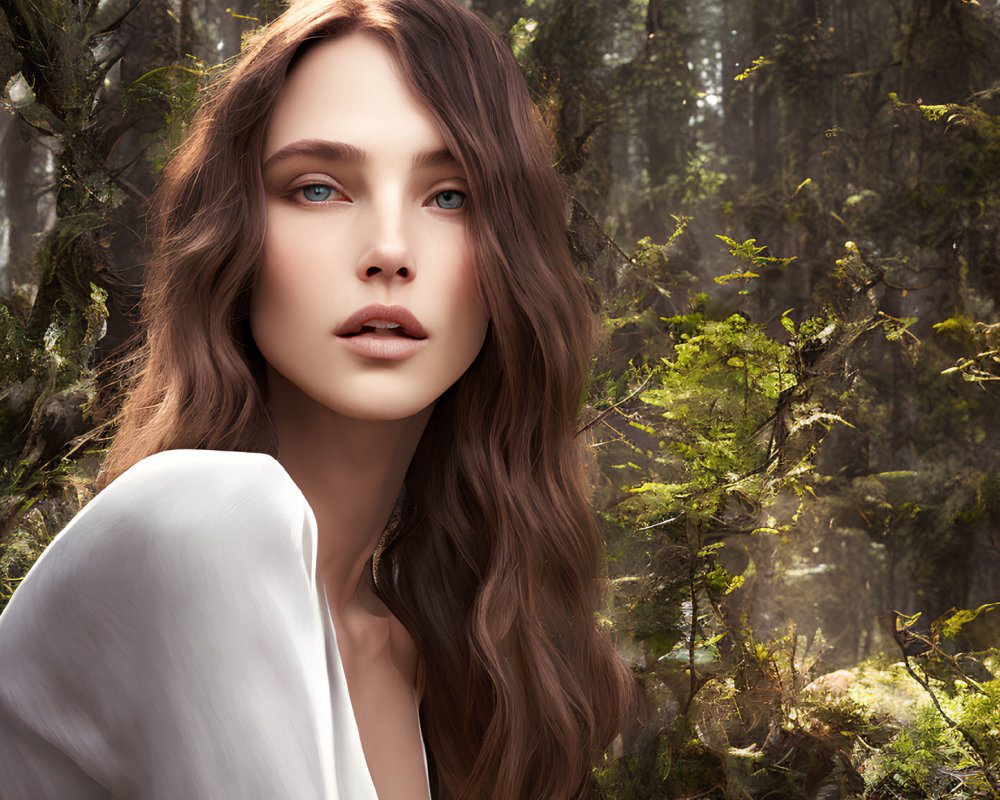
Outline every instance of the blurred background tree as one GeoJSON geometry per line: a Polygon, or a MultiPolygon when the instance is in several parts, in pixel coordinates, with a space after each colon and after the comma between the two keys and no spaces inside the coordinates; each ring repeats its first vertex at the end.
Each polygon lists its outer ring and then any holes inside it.
{"type": "MultiPolygon", "coordinates": [[[[597,767],[595,798],[1000,798],[1000,221],[1000,4],[995,0],[774,0],[465,0],[511,44],[551,130],[570,199],[571,246],[598,299],[605,332],[581,428],[593,458],[594,504],[608,543],[609,596],[603,619],[644,689],[644,708],[597,767]]],[[[0,371],[0,593],[5,599],[44,546],[88,496],[116,407],[114,367],[131,333],[144,260],[143,207],[205,81],[218,64],[238,52],[242,35],[281,11],[279,0],[82,0],[0,0],[0,70],[6,87],[0,117],[0,371]]]]}

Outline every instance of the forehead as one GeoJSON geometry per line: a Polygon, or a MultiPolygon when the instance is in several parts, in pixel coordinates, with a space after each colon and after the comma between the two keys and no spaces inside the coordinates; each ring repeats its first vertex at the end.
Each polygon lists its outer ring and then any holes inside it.
{"type": "Polygon", "coordinates": [[[370,33],[355,32],[325,40],[311,46],[291,70],[282,88],[268,124],[263,155],[264,160],[282,148],[302,139],[322,139],[347,143],[366,150],[405,150],[406,154],[445,147],[438,124],[422,102],[401,79],[397,62],[386,45],[370,33]]]}

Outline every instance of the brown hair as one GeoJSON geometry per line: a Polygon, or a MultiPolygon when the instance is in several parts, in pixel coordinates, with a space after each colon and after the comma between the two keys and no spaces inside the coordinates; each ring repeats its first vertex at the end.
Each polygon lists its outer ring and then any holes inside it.
{"type": "Polygon", "coordinates": [[[435,116],[469,183],[468,221],[480,288],[492,321],[482,351],[464,376],[439,400],[408,472],[397,519],[377,557],[376,591],[410,630],[426,662],[426,683],[421,712],[436,798],[574,798],[586,791],[591,765],[619,729],[633,687],[627,668],[595,625],[601,545],[585,490],[575,432],[593,325],[585,288],[571,261],[565,234],[564,199],[551,163],[547,134],[509,49],[473,15],[447,0],[304,0],[258,34],[200,109],[187,140],[164,172],[152,212],[156,232],[144,297],[146,338],[102,482],[106,483],[152,452],[183,447],[274,451],[274,436],[264,403],[262,359],[248,331],[248,302],[260,257],[266,217],[260,167],[264,131],[290,65],[305,42],[356,30],[370,31],[390,47],[411,87],[435,116]]]}

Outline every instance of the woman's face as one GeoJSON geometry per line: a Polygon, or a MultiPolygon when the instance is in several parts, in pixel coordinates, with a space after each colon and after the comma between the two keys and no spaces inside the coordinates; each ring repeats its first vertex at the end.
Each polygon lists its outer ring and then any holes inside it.
{"type": "Polygon", "coordinates": [[[404,419],[426,409],[467,370],[481,348],[489,320],[477,293],[466,223],[466,180],[443,140],[437,122],[399,79],[391,53],[370,34],[354,33],[320,42],[306,52],[287,78],[267,128],[262,166],[267,218],[262,267],[251,299],[250,322],[255,342],[271,367],[300,393],[340,414],[359,419],[404,419]]]}

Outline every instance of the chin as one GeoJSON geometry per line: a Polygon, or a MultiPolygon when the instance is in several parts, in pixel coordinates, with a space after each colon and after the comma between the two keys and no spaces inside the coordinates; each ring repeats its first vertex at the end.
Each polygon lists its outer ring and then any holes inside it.
{"type": "Polygon", "coordinates": [[[398,399],[382,399],[370,402],[345,404],[335,403],[323,403],[327,408],[344,417],[361,421],[385,422],[406,420],[432,410],[435,403],[435,399],[425,402],[416,398],[398,399]]]}

